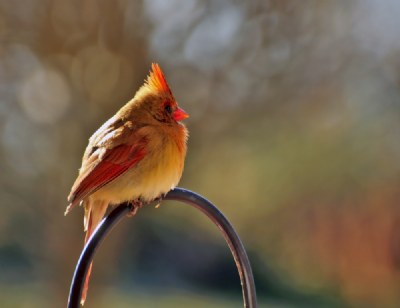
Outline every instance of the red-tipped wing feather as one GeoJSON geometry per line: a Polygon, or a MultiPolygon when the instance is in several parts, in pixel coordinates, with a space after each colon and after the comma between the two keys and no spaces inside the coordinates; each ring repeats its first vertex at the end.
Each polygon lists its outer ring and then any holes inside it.
{"type": "Polygon", "coordinates": [[[99,189],[122,174],[142,160],[145,155],[145,142],[143,141],[134,145],[120,145],[114,148],[107,150],[105,154],[102,158],[99,157],[86,168],[87,171],[82,173],[76,180],[71,191],[69,198],[70,204],[69,208],[81,201],[85,197],[99,189]]]}

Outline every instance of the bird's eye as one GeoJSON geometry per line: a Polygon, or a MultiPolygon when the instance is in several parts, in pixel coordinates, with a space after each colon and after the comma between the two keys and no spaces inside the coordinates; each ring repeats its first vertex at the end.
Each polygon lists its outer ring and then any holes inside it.
{"type": "Polygon", "coordinates": [[[166,104],[164,108],[166,109],[164,110],[168,113],[171,113],[172,112],[172,108],[170,104],[166,104]]]}

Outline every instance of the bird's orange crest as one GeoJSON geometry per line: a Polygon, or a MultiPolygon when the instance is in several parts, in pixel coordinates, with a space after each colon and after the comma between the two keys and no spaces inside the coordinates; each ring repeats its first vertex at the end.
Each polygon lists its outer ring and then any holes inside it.
{"type": "Polygon", "coordinates": [[[162,91],[167,92],[172,94],[172,93],[169,87],[162,71],[160,67],[157,63],[152,63],[152,70],[149,75],[146,82],[149,87],[157,91],[162,91]]]}

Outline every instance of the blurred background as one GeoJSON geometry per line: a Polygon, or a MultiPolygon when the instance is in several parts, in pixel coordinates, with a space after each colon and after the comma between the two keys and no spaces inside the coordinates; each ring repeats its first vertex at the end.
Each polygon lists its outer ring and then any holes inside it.
{"type": "MultiPolygon", "coordinates": [[[[159,62],[179,103],[191,116],[186,122],[190,131],[189,148],[184,175],[179,185],[204,195],[218,206],[232,222],[247,248],[254,270],[261,307],[400,307],[400,138],[400,4],[397,0],[285,1],[158,1],[0,0],[0,301],[2,307],[65,307],[71,279],[83,242],[82,209],[78,208],[65,218],[66,197],[75,178],[89,136],[133,96],[148,74],[151,62],[159,62]]],[[[219,231],[201,213],[182,205],[165,205],[158,209],[144,207],[135,218],[124,220],[107,239],[97,253],[86,307],[242,307],[240,282],[232,257],[219,231]]]]}

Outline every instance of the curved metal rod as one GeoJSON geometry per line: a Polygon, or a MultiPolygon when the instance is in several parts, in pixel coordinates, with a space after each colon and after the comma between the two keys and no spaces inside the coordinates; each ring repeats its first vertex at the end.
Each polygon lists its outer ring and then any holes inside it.
{"type": "MultiPolygon", "coordinates": [[[[191,191],[180,188],[176,188],[166,194],[163,200],[171,200],[180,201],[190,205],[200,210],[209,217],[212,222],[217,225],[224,237],[230,249],[235,261],[239,274],[241,282],[244,302],[244,307],[251,308],[257,308],[257,302],[255,285],[251,266],[245,249],[239,237],[230,223],[224,215],[209,201],[203,197],[191,191]]],[[[106,216],[95,230],[82,252],[77,264],[72,281],[68,301],[68,308],[78,308],[79,306],[83,286],[88,269],[96,250],[104,238],[119,221],[127,214],[131,211],[131,206],[127,203],[123,203],[106,216]]]]}

